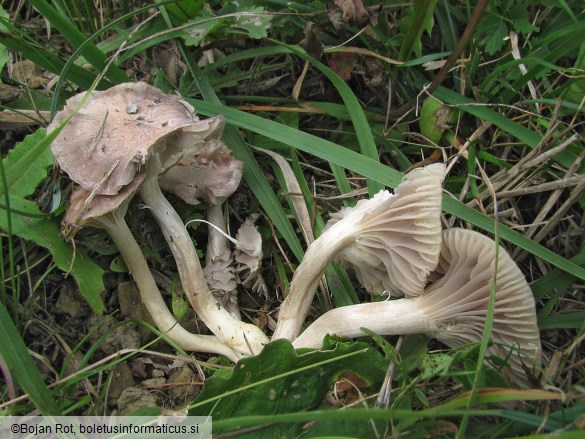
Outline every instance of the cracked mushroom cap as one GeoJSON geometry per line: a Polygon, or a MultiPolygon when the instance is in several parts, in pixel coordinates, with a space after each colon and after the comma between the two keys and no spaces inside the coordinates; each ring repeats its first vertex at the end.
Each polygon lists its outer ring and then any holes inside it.
{"type": "Polygon", "coordinates": [[[497,271],[496,267],[496,245],[492,239],[474,231],[456,228],[443,231],[443,243],[437,273],[443,275],[427,288],[421,301],[421,306],[430,318],[441,323],[439,329],[429,334],[451,347],[457,347],[469,343],[478,342],[481,338],[486,320],[491,288],[496,286],[495,307],[491,339],[495,344],[489,348],[489,352],[507,360],[511,367],[505,370],[509,380],[524,387],[529,385],[523,365],[531,368],[533,364],[540,364],[541,350],[540,336],[537,324],[534,297],[523,274],[504,248],[499,248],[497,271]],[[515,350],[510,354],[510,347],[515,350]]]}
{"type": "Polygon", "coordinates": [[[441,245],[441,224],[440,220],[442,196],[442,184],[445,174],[445,166],[441,164],[433,164],[410,172],[391,195],[388,191],[382,191],[370,199],[359,201],[355,207],[343,209],[331,216],[331,220],[327,224],[327,229],[344,218],[355,217],[354,222],[360,229],[360,234],[355,243],[343,250],[337,258],[352,265],[361,284],[372,294],[381,294],[386,293],[399,296],[416,296],[422,294],[429,274],[437,267],[441,245]]]}
{"type": "MultiPolygon", "coordinates": [[[[70,178],[89,191],[97,190],[98,195],[114,195],[122,188],[130,183],[143,166],[155,146],[168,146],[172,143],[184,145],[197,141],[216,126],[217,121],[200,121],[195,115],[193,107],[177,96],[167,95],[160,90],[143,82],[121,84],[104,91],[94,91],[52,143],[52,148],[61,168],[69,174],[70,178]],[[103,181],[110,171],[109,177],[103,181]]],[[[64,109],[58,114],[47,130],[52,131],[69,117],[83,101],[86,93],[81,93],[68,100],[64,109]]],[[[171,148],[160,161],[167,167],[179,158],[175,149],[171,148]]]]}

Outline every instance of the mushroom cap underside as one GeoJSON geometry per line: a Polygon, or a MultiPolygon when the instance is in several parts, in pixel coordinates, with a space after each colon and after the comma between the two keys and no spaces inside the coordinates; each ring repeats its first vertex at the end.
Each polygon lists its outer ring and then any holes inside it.
{"type": "Polygon", "coordinates": [[[506,359],[511,366],[506,372],[510,381],[527,387],[528,382],[523,365],[529,368],[534,364],[540,365],[541,349],[540,337],[536,317],[534,297],[523,274],[507,252],[500,247],[496,259],[496,243],[490,238],[471,230],[453,228],[443,231],[443,242],[437,272],[443,275],[428,286],[421,301],[424,307],[425,313],[439,325],[439,329],[431,335],[451,347],[456,347],[469,343],[477,342],[481,339],[486,321],[491,288],[495,287],[495,305],[491,338],[494,343],[489,349],[490,353],[506,359]]]}
{"type": "Polygon", "coordinates": [[[387,191],[381,191],[371,199],[359,201],[355,207],[343,209],[332,216],[327,228],[346,218],[352,218],[357,231],[355,242],[343,250],[337,258],[352,265],[359,280],[370,293],[415,296],[422,294],[429,274],[434,270],[438,262],[441,243],[441,224],[440,220],[442,197],[442,184],[445,174],[445,166],[441,164],[434,164],[411,171],[396,189],[394,196],[387,191]]]}
{"type": "Polygon", "coordinates": [[[65,238],[70,239],[74,237],[78,230],[88,225],[99,226],[99,222],[107,221],[106,215],[111,214],[116,214],[123,218],[126,212],[127,206],[135,193],[144,180],[146,176],[145,172],[140,172],[132,182],[123,188],[115,195],[101,195],[93,194],[80,186],[71,194],[69,207],[65,215],[62,220],[62,232],[65,238]]]}

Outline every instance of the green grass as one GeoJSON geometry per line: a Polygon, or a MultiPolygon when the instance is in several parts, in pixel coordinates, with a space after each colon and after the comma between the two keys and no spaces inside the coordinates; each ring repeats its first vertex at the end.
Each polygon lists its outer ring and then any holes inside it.
{"type": "MultiPolygon", "coordinates": [[[[532,390],[486,389],[502,384],[498,369],[484,366],[491,318],[481,344],[437,352],[441,347],[421,337],[394,354],[383,339],[371,338],[371,358],[393,365],[394,381],[388,410],[374,405],[385,371],[369,371],[369,382],[357,384],[357,395],[338,398],[339,405],[359,404],[357,408],[337,410],[320,394],[312,395],[320,401],[295,414],[283,397],[279,411],[268,405],[255,412],[219,413],[213,428],[228,433],[252,426],[250,437],[261,437],[266,427],[331,436],[331,425],[343,425],[341,436],[371,437],[372,432],[419,437],[543,437],[543,433],[576,437],[582,421],[584,367],[572,368],[584,360],[579,345],[585,330],[583,224],[584,196],[578,186],[525,196],[500,197],[499,192],[583,175],[583,118],[585,14],[579,2],[490,1],[459,60],[431,95],[453,115],[446,125],[438,127],[437,146],[420,139],[434,119],[420,116],[420,107],[438,70],[424,70],[426,62],[446,59],[458,44],[477,4],[455,0],[384,4],[361,23],[331,24],[332,2],[248,1],[236,6],[212,0],[204,10],[199,2],[159,1],[158,6],[138,4],[130,0],[96,5],[92,2],[31,0],[18,15],[11,4],[0,20],[0,53],[29,60],[56,77],[51,88],[33,91],[2,70],[1,81],[25,91],[17,101],[4,104],[9,108],[60,111],[66,98],[80,91],[104,88],[127,81],[144,80],[181,95],[203,116],[223,114],[227,123],[223,139],[245,166],[241,194],[249,198],[246,207],[233,207],[232,225],[256,209],[264,214],[259,227],[265,239],[264,274],[275,291],[267,307],[274,313],[290,282],[294,267],[302,260],[306,244],[282,172],[271,157],[253,150],[257,145],[286,157],[298,182],[316,236],[332,211],[355,204],[356,196],[341,200],[334,197],[354,192],[372,195],[385,187],[397,187],[408,168],[430,159],[454,163],[445,183],[443,210],[446,224],[474,228],[496,238],[517,259],[535,295],[546,360],[554,356],[556,368],[543,363],[543,377],[532,390]],[[307,52],[305,23],[315,22],[326,51],[319,58],[307,52]],[[554,224],[545,237],[535,238],[543,224],[531,224],[539,212],[547,210],[543,222],[554,224]],[[512,30],[519,35],[521,59],[514,59],[507,37],[512,30]],[[471,138],[483,122],[490,126],[461,153],[457,146],[471,138]],[[576,134],[577,139],[546,159],[537,159],[576,134]],[[177,54],[166,64],[156,64],[156,50],[177,54]],[[204,50],[215,50],[212,62],[199,66],[204,50]],[[357,47],[377,56],[352,54],[348,47],[357,47]],[[168,75],[170,63],[181,72],[177,80],[168,75]],[[526,157],[534,158],[527,169],[516,167],[526,157]],[[346,67],[350,78],[343,80],[335,71],[346,67]],[[496,183],[495,199],[482,196],[496,183]],[[291,98],[294,85],[301,86],[298,101],[291,98]],[[39,19],[51,24],[51,39],[47,34],[39,19]],[[515,408],[492,404],[521,401],[515,408]],[[572,200],[562,213],[557,210],[568,199],[572,200]]],[[[0,379],[0,414],[25,414],[36,408],[43,414],[86,413],[96,410],[107,394],[101,374],[121,361],[114,358],[98,366],[101,342],[82,334],[66,339],[83,358],[77,367],[85,372],[56,386],[41,357],[64,376],[69,356],[62,352],[50,359],[45,351],[30,355],[37,343],[29,322],[40,319],[51,324],[48,314],[67,272],[96,312],[111,310],[110,264],[115,255],[97,254],[83,247],[73,249],[60,239],[57,226],[66,207],[67,181],[57,182],[48,145],[56,133],[46,136],[40,127],[14,132],[16,137],[37,132],[18,147],[15,141],[4,146],[14,152],[2,162],[0,212],[2,235],[0,306],[0,359],[10,375],[0,379]],[[75,387],[83,380],[98,387],[99,401],[75,387]],[[11,407],[8,395],[10,385],[29,398],[11,407]]],[[[293,378],[326,366],[306,356],[308,367],[290,359],[290,369],[261,379],[260,359],[249,363],[260,371],[251,384],[225,389],[215,383],[190,408],[249,398],[265,386],[292,390],[293,378]]],[[[326,273],[334,305],[368,301],[349,271],[334,265],[326,273]]],[[[344,355],[326,360],[333,377],[347,370],[344,355]]],[[[168,254],[156,254],[149,263],[162,269],[168,254]]],[[[323,296],[312,317],[329,305],[323,296]]],[[[63,340],[62,329],[55,322],[55,340],[63,340]]],[[[147,233],[140,237],[145,248],[153,245],[147,233]]],[[[199,244],[206,241],[199,229],[195,232],[199,244]]]]}

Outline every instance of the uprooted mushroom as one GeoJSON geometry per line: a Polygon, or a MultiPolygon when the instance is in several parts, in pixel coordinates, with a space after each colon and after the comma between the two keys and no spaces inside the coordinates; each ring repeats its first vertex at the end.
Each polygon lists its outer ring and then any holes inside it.
{"type": "MultiPolygon", "coordinates": [[[[256,326],[239,321],[218,304],[210,293],[191,239],[181,219],[162,193],[158,181],[159,175],[182,159],[185,149],[201,142],[212,130],[216,120],[199,120],[195,117],[193,108],[180,98],[166,94],[145,83],[128,83],[116,86],[102,92],[94,92],[59,134],[53,143],[52,148],[62,169],[77,183],[94,197],[99,195],[114,196],[133,182],[137,175],[144,175],[138,191],[159,225],[174,255],[183,287],[191,304],[198,315],[219,340],[240,356],[257,354],[268,340],[265,334],[256,326]]],[[[80,105],[83,93],[70,99],[62,112],[58,114],[49,129],[54,129],[69,117],[80,105]]]]}
{"type": "Polygon", "coordinates": [[[418,294],[423,291],[427,276],[437,266],[441,241],[441,226],[440,222],[442,183],[446,168],[440,163],[411,171],[391,195],[388,191],[381,191],[369,200],[361,200],[355,207],[345,209],[333,216],[322,235],[309,246],[293,277],[288,295],[281,306],[273,339],[286,338],[292,341],[296,338],[306,317],[317,286],[328,264],[336,257],[351,263],[356,269],[358,278],[371,290],[386,291],[395,294],[418,294]]]}
{"type": "Polygon", "coordinates": [[[361,328],[365,328],[382,335],[402,335],[416,333],[425,333],[452,347],[480,341],[487,317],[491,289],[495,287],[495,298],[490,353],[507,359],[511,367],[504,371],[511,384],[526,388],[529,384],[525,370],[540,365],[541,348],[533,295],[521,271],[504,249],[500,248],[496,256],[496,244],[492,239],[471,230],[453,228],[444,231],[439,263],[430,283],[422,293],[399,299],[353,305],[334,309],[321,316],[308,327],[293,343],[296,348],[307,347],[320,348],[324,335],[331,334],[346,337],[359,337],[365,335],[361,328]]]}

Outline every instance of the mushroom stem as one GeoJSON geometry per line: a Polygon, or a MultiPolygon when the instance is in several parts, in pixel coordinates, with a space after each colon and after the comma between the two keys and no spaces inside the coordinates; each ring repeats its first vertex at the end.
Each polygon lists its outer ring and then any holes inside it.
{"type": "Polygon", "coordinates": [[[293,277],[289,293],[281,305],[276,328],[273,335],[272,340],[284,338],[294,340],[298,335],[307,315],[318,285],[328,265],[339,252],[353,243],[357,230],[350,225],[342,222],[338,222],[328,229],[308,247],[306,252],[293,277]]]}
{"type": "Polygon", "coordinates": [[[223,202],[221,202],[216,205],[208,208],[206,213],[207,221],[213,225],[208,227],[208,239],[206,255],[206,264],[210,263],[216,258],[220,256],[226,248],[229,248],[228,240],[226,236],[226,226],[223,214],[223,202]]]}
{"type": "Polygon", "coordinates": [[[293,342],[294,348],[312,348],[317,349],[321,348],[324,335],[331,334],[347,338],[353,338],[367,335],[360,328],[366,328],[380,335],[402,335],[422,333],[431,333],[437,330],[437,323],[429,317],[421,307],[420,297],[415,297],[379,302],[367,303],[347,306],[330,310],[316,320],[297,338],[293,342]]]}
{"type": "Polygon", "coordinates": [[[99,218],[93,219],[92,222],[104,229],[108,233],[119,250],[126,264],[138,287],[143,302],[159,330],[176,343],[183,349],[191,351],[213,353],[225,356],[233,361],[237,361],[239,357],[236,353],[226,346],[215,336],[193,334],[184,329],[176,320],[169,310],[162,297],[144,257],[142,251],[133,236],[121,214],[121,210],[116,210],[99,218]]]}
{"type": "Polygon", "coordinates": [[[161,192],[156,175],[150,175],[141,186],[140,194],[144,202],[150,209],[161,229],[174,256],[183,287],[192,306],[197,314],[212,332],[225,344],[243,356],[255,355],[259,353],[268,340],[265,334],[256,326],[239,321],[227,312],[215,299],[209,289],[192,241],[180,217],[161,192]]]}

